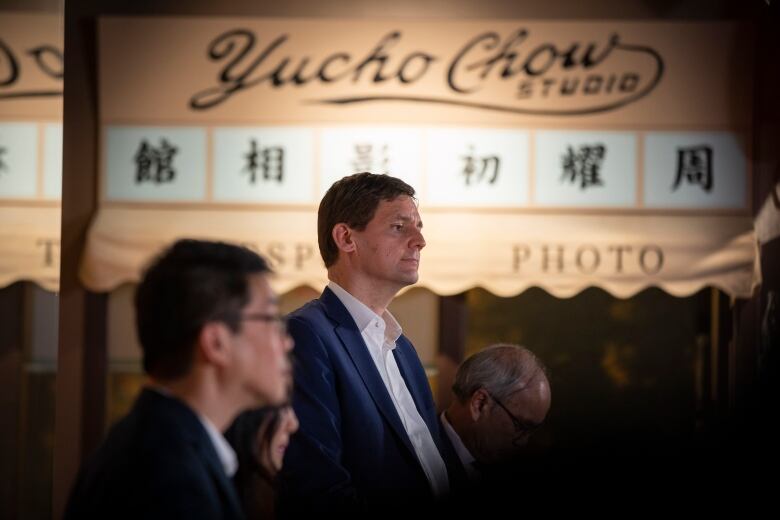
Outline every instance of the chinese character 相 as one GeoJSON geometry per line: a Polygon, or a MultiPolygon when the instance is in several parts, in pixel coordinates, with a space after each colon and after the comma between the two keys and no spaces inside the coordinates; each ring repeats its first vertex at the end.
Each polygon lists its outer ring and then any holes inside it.
{"type": "Polygon", "coordinates": [[[255,184],[257,180],[257,174],[259,170],[262,174],[262,180],[267,181],[272,180],[282,184],[284,175],[284,149],[278,146],[272,147],[261,147],[255,139],[250,139],[250,151],[243,157],[246,159],[246,166],[242,171],[248,172],[250,184],[255,184]]]}

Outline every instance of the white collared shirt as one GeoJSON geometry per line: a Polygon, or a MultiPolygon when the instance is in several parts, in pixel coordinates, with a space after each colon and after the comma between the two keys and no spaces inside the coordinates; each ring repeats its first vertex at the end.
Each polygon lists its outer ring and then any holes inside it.
{"type": "Polygon", "coordinates": [[[460,461],[466,472],[468,479],[474,481],[480,479],[480,474],[475,465],[476,460],[462,441],[460,437],[446,417],[446,412],[442,412],[441,416],[441,421],[445,432],[452,444],[460,461]]]}
{"type": "MultiPolygon", "coordinates": [[[[217,429],[209,419],[192,409],[206,431],[216,452],[226,474],[230,479],[234,476],[238,468],[237,455],[233,449],[224,437],[217,429]]],[[[167,388],[157,385],[149,387],[153,390],[167,397],[177,399],[167,388]]]]}
{"type": "Polygon", "coordinates": [[[238,468],[237,455],[225,438],[210,421],[209,419],[199,414],[196,414],[208,434],[228,478],[232,478],[235,474],[238,468]]]}
{"type": "Polygon", "coordinates": [[[381,317],[335,282],[330,281],[328,286],[345,306],[355,322],[383,381],[435,496],[444,496],[449,490],[449,482],[446,467],[427,426],[420,414],[401,374],[392,351],[396,348],[396,342],[402,333],[402,329],[394,317],[386,309],[381,317]]]}

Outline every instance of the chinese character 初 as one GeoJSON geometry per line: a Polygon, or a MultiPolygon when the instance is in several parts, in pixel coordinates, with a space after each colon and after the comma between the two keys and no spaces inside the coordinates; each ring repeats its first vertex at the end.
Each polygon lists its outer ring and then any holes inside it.
{"type": "Polygon", "coordinates": [[[250,139],[250,151],[244,157],[246,160],[246,166],[242,171],[248,172],[250,185],[257,183],[257,176],[258,170],[262,172],[263,181],[274,180],[282,184],[284,173],[284,149],[281,147],[260,147],[256,139],[250,139]]]}
{"type": "Polygon", "coordinates": [[[156,148],[150,145],[147,140],[143,139],[135,155],[134,159],[136,163],[136,183],[149,182],[160,184],[173,181],[176,173],[172,165],[174,156],[178,152],[178,148],[173,146],[163,137],[160,142],[160,146],[156,148]]]}
{"type": "Polygon", "coordinates": [[[677,165],[676,178],[671,190],[675,192],[683,181],[689,184],[696,185],[700,185],[705,192],[710,192],[713,185],[712,162],[713,149],[710,146],[702,145],[677,149],[677,165]]]}
{"type": "Polygon", "coordinates": [[[572,183],[579,181],[581,191],[591,186],[602,186],[604,183],[600,176],[603,161],[606,154],[606,147],[602,144],[596,144],[592,146],[583,145],[575,152],[571,146],[567,146],[567,151],[562,157],[562,167],[563,173],[560,180],[572,183]]]}
{"type": "Polygon", "coordinates": [[[470,145],[468,154],[461,157],[464,161],[463,173],[466,185],[470,184],[472,178],[477,171],[477,164],[479,161],[480,167],[476,182],[480,182],[485,178],[485,174],[490,170],[492,173],[487,183],[494,184],[498,177],[500,166],[500,160],[498,156],[489,156],[475,157],[474,152],[474,147],[470,145]]]}
{"type": "Polygon", "coordinates": [[[355,157],[352,161],[352,168],[355,173],[364,172],[371,172],[379,174],[389,174],[389,169],[388,144],[383,144],[380,148],[380,152],[378,160],[374,157],[374,148],[372,144],[368,143],[357,143],[354,145],[355,157]]]}

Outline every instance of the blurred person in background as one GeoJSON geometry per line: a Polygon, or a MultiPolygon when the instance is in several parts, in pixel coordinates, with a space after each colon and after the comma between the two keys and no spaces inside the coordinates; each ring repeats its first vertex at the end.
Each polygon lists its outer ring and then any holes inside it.
{"type": "Polygon", "coordinates": [[[182,239],[161,254],[147,270],[135,294],[136,326],[143,354],[143,367],[152,382],[139,395],[130,413],[111,429],[102,445],[82,467],[65,512],[65,519],[101,518],[140,519],[239,519],[245,517],[231,479],[237,468],[237,455],[221,434],[241,411],[261,405],[281,404],[288,400],[291,374],[288,355],[293,343],[286,333],[276,297],[269,284],[270,269],[264,259],[248,249],[229,244],[182,239]]]}
{"type": "Polygon", "coordinates": [[[291,436],[297,431],[299,424],[294,411],[290,405],[279,407],[267,407],[242,413],[224,435],[235,450],[238,457],[239,465],[234,481],[247,519],[269,519],[275,517],[276,483],[277,476],[282,467],[284,456],[291,436]]]}
{"type": "Polygon", "coordinates": [[[486,348],[463,361],[456,374],[453,390],[455,398],[449,407],[441,415],[443,429],[470,481],[478,481],[484,477],[501,473],[508,477],[516,466],[516,460],[531,436],[543,423],[551,406],[551,391],[545,368],[540,361],[530,350],[516,345],[498,344],[486,348]]]}

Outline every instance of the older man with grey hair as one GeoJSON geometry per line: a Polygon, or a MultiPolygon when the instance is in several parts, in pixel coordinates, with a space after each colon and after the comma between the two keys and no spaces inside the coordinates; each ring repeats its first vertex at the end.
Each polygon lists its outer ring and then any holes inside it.
{"type": "Polygon", "coordinates": [[[441,416],[444,429],[470,480],[479,480],[479,467],[501,465],[514,458],[533,432],[540,426],[546,417],[551,403],[551,391],[544,366],[532,352],[521,346],[497,343],[471,356],[462,363],[458,370],[453,388],[456,399],[441,416]]]}

